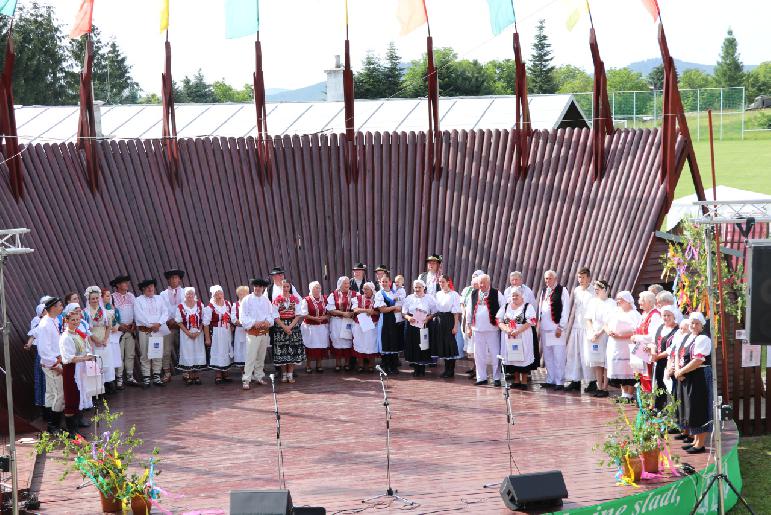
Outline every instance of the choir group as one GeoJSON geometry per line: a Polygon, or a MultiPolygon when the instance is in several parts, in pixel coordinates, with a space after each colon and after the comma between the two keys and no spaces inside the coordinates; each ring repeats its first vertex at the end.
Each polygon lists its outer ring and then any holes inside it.
{"type": "Polygon", "coordinates": [[[442,378],[454,378],[456,360],[469,356],[476,366],[466,373],[479,386],[499,386],[505,373],[513,388],[528,390],[530,372],[545,365],[546,381],[539,387],[556,391],[583,391],[596,397],[609,397],[609,386],[621,389],[616,402],[635,402],[635,383],[663,390],[656,400],[657,407],[678,399],[680,424],[689,452],[703,452],[706,434],[711,431],[711,339],[703,333],[707,321],[697,311],[684,318],[672,294],[656,284],[638,295],[639,311],[629,290],[610,296],[610,285],[604,280],[592,281],[589,269],[579,270],[573,291],[561,284],[554,270],[544,272],[545,287],[537,295],[523,283],[523,273],[513,271],[503,293],[491,286],[490,277],[480,270],[474,272],[469,286],[457,293],[450,278],[441,271],[442,257],[436,254],[428,257],[425,272],[412,282],[409,296],[402,275],[392,276],[386,265],[376,267],[372,281],[366,279],[367,266],[358,262],[349,276],[340,277],[333,292],[324,295],[319,281],[309,283],[306,296],[300,295],[279,266],[270,271],[270,280],[259,278],[237,288],[232,303],[218,284],[209,288],[210,299],[204,302],[194,287],[183,287],[184,270],[165,271],[167,286],[161,293],[154,278],[138,282],[140,296],[133,295],[130,275],[120,275],[110,282],[113,290],[92,286],[85,291],[83,307],[77,293],[42,298],[30,328],[27,348],[36,347],[35,396],[51,431],[58,430],[62,411],[68,432],[90,425],[80,414],[93,405],[93,397],[128,387],[164,386],[172,379],[172,367],[180,370],[186,385],[201,385],[200,370],[213,369],[215,384],[231,382],[230,371],[238,368],[243,390],[266,384],[265,365],[268,356],[285,384],[296,382],[295,367],[304,365],[306,374],[324,372],[323,359],[334,358],[336,372],[372,373],[378,360],[387,375],[400,374],[401,356],[413,369],[412,376],[421,377],[443,360],[442,378]]]}

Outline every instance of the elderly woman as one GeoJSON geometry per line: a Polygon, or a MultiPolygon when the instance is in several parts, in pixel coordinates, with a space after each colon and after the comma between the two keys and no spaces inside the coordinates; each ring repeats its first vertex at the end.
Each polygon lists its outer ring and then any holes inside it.
{"type": "Polygon", "coordinates": [[[370,373],[374,372],[374,366],[378,355],[377,342],[377,332],[376,327],[378,323],[380,315],[378,310],[374,308],[375,300],[375,285],[371,282],[367,282],[362,285],[362,290],[360,294],[353,298],[352,306],[355,317],[353,331],[353,355],[355,359],[361,359],[361,364],[358,369],[359,374],[366,371],[370,373]],[[370,318],[374,326],[370,329],[364,330],[359,319],[360,314],[370,318]]]}
{"type": "Polygon", "coordinates": [[[440,274],[438,281],[440,288],[435,295],[436,305],[436,313],[433,320],[433,329],[430,336],[430,349],[432,358],[444,358],[445,368],[440,377],[447,378],[454,378],[455,363],[461,352],[458,341],[462,340],[460,322],[462,311],[460,295],[453,289],[450,277],[445,274],[440,274]]]}
{"type": "Polygon", "coordinates": [[[407,323],[405,327],[405,348],[404,352],[405,360],[414,366],[413,378],[425,376],[426,365],[431,364],[429,324],[436,310],[436,302],[433,296],[426,294],[426,286],[424,282],[416,279],[413,283],[413,293],[406,298],[402,307],[402,312],[407,323]]]}
{"type": "MultiPolygon", "coordinates": [[[[469,357],[473,359],[474,352],[473,337],[468,331],[470,322],[466,314],[469,306],[472,293],[479,288],[479,283],[478,278],[485,273],[481,270],[477,270],[473,272],[470,285],[464,288],[461,293],[461,306],[463,311],[461,319],[461,326],[464,342],[464,351],[469,357]]],[[[466,372],[468,378],[473,380],[476,376],[474,366],[466,372]]]]}
{"type": "Polygon", "coordinates": [[[712,379],[711,356],[712,347],[710,338],[702,333],[706,322],[704,316],[698,312],[694,312],[689,315],[691,333],[684,342],[680,349],[675,364],[674,377],[679,383],[679,394],[681,402],[681,417],[683,425],[693,438],[693,442],[682,446],[689,454],[696,454],[705,452],[706,435],[712,431],[712,392],[711,387],[712,379]]]}
{"type": "MultiPolygon", "coordinates": [[[[679,352],[685,342],[687,341],[690,334],[690,319],[684,318],[679,324],[679,330],[675,332],[673,340],[668,350],[667,363],[665,373],[665,380],[670,382],[670,391],[673,402],[681,402],[678,381],[674,378],[675,372],[675,365],[679,359],[679,352]]],[[[692,443],[693,439],[689,435],[682,422],[680,404],[676,415],[679,428],[678,435],[674,437],[677,440],[687,441],[687,443],[692,443]]]]}
{"type": "MultiPolygon", "coordinates": [[[[649,345],[654,344],[654,338],[658,328],[662,323],[660,313],[656,306],[656,298],[655,294],[649,291],[644,291],[639,294],[639,305],[642,312],[642,319],[631,339],[633,343],[641,343],[646,345],[646,351],[649,345]]],[[[652,364],[643,362],[641,359],[633,356],[630,362],[634,371],[641,374],[641,384],[644,391],[650,392],[652,388],[652,364]]]]}
{"type": "Polygon", "coordinates": [[[240,318],[240,311],[241,303],[246,296],[250,293],[249,287],[245,285],[241,285],[236,288],[235,292],[238,300],[233,303],[231,310],[231,322],[235,328],[234,331],[233,345],[234,349],[233,365],[239,367],[243,373],[246,357],[246,332],[241,325],[240,318]]]}
{"type": "Polygon", "coordinates": [[[276,332],[273,342],[273,357],[274,365],[282,370],[282,382],[289,383],[295,383],[294,366],[303,364],[306,359],[305,348],[300,327],[303,317],[300,297],[292,292],[292,285],[286,278],[282,284],[282,293],[273,299],[276,332]]]}
{"type": "Polygon", "coordinates": [[[676,310],[673,306],[667,305],[661,309],[663,324],[659,326],[654,337],[654,341],[650,346],[651,355],[653,363],[653,381],[654,389],[663,391],[656,396],[654,407],[657,410],[661,410],[665,407],[667,400],[667,388],[664,381],[667,364],[667,359],[669,355],[669,349],[673,344],[674,340],[679,328],[676,318],[676,310]]]}
{"type": "Polygon", "coordinates": [[[606,359],[608,368],[607,373],[610,385],[621,388],[622,392],[621,396],[617,398],[615,402],[632,403],[634,398],[634,386],[636,382],[630,363],[630,347],[631,339],[640,323],[642,318],[640,313],[636,311],[633,297],[630,291],[621,291],[616,296],[617,309],[608,317],[605,330],[609,337],[607,344],[606,359]]]}
{"type": "Polygon", "coordinates": [[[536,326],[537,320],[535,306],[525,301],[525,289],[519,286],[514,286],[509,291],[508,303],[500,308],[496,315],[496,321],[501,331],[501,351],[505,372],[512,376],[512,388],[527,390],[529,372],[538,368],[540,359],[536,335],[536,326]]]}
{"type": "Polygon", "coordinates": [[[309,284],[309,294],[302,300],[301,309],[304,316],[301,326],[301,331],[307,359],[305,373],[312,373],[311,361],[315,361],[317,373],[323,373],[322,361],[327,355],[330,342],[329,337],[329,317],[326,311],[327,300],[323,297],[321,285],[318,281],[314,281],[309,284]]]}
{"type": "Polygon", "coordinates": [[[352,304],[355,293],[350,288],[350,278],[343,276],[337,280],[337,289],[328,295],[326,310],[330,317],[330,334],[332,345],[332,353],[336,360],[335,372],[340,372],[341,367],[346,371],[350,370],[348,363],[352,354],[353,336],[353,317],[352,304]]]}
{"type": "Polygon", "coordinates": [[[204,308],[202,302],[197,299],[195,287],[188,287],[183,289],[184,300],[175,308],[174,319],[180,329],[180,351],[178,368],[183,371],[183,379],[186,385],[201,385],[199,370],[206,368],[206,355],[204,329],[204,308]]]}
{"type": "Polygon", "coordinates": [[[209,288],[211,296],[209,304],[205,307],[203,316],[205,329],[204,333],[205,345],[210,348],[209,368],[215,370],[215,384],[221,384],[233,381],[228,376],[228,371],[232,365],[233,352],[232,339],[231,312],[232,308],[231,303],[224,299],[224,289],[219,285],[215,285],[209,288]]]}
{"type": "Polygon", "coordinates": [[[61,358],[64,401],[64,412],[67,431],[74,437],[80,427],[87,427],[91,425],[83,421],[79,409],[81,398],[85,391],[82,379],[86,374],[83,363],[96,360],[95,356],[89,354],[89,348],[83,335],[78,329],[81,322],[81,310],[77,304],[72,303],[65,308],[63,314],[64,330],[59,340],[59,350],[61,358]],[[81,387],[84,391],[80,391],[81,387]]]}
{"type": "Polygon", "coordinates": [[[374,306],[380,313],[378,324],[378,349],[381,355],[382,365],[388,375],[399,375],[399,352],[404,349],[404,330],[400,323],[402,305],[404,298],[399,294],[399,290],[394,291],[390,276],[387,271],[380,279],[380,290],[376,293],[374,306]]]}
{"type": "Polygon", "coordinates": [[[594,372],[598,390],[592,396],[601,398],[608,397],[608,379],[606,369],[606,353],[608,337],[606,326],[610,316],[616,309],[616,302],[609,297],[609,285],[607,281],[597,280],[593,284],[595,296],[588,303],[585,314],[586,331],[584,359],[594,372]]]}
{"type": "Polygon", "coordinates": [[[531,288],[524,284],[524,277],[522,271],[514,271],[509,274],[509,286],[504,291],[504,296],[507,300],[511,298],[511,292],[513,288],[520,287],[522,291],[523,298],[525,303],[535,306],[537,305],[537,301],[531,288]]]}

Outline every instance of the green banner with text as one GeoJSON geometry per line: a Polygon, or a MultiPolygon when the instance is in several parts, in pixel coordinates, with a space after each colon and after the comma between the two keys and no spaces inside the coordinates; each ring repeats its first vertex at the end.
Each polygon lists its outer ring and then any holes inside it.
{"type": "MultiPolygon", "coordinates": [[[[702,495],[714,473],[715,467],[714,463],[700,472],[680,479],[662,487],[595,505],[557,512],[560,515],[641,515],[645,514],[666,515],[680,515],[690,513],[698,499],[702,495]]],[[[734,486],[741,492],[742,484],[737,449],[735,445],[724,457],[723,465],[724,471],[734,486]]],[[[706,498],[695,512],[700,515],[718,514],[718,488],[716,484],[710,490],[706,498]]],[[[726,512],[737,503],[737,497],[727,484],[723,484],[726,512]]],[[[618,487],[633,490],[633,487],[618,487]]]]}

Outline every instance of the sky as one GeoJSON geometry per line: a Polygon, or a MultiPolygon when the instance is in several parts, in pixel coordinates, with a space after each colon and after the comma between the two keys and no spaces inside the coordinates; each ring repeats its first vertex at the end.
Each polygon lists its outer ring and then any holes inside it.
{"type": "MultiPolygon", "coordinates": [[[[334,66],[334,55],[343,53],[344,35],[344,0],[261,0],[261,36],[266,89],[298,88],[325,80],[324,69],[334,66]]],[[[768,31],[767,0],[658,0],[672,56],[680,60],[709,64],[716,63],[728,27],[733,28],[744,64],[757,64],[771,59],[771,37],[768,31]]],[[[170,39],[172,46],[172,75],[176,81],[201,69],[209,82],[221,79],[238,87],[251,82],[254,69],[254,36],[231,40],[225,39],[224,0],[170,0],[170,39]]],[[[134,76],[145,92],[159,92],[164,52],[164,35],[159,32],[161,0],[95,0],[93,20],[104,36],[115,38],[127,56],[134,76]]],[[[511,41],[512,27],[496,38],[491,34],[486,0],[426,0],[435,47],[451,46],[463,58],[485,61],[512,58],[511,41]]],[[[656,36],[656,27],[640,0],[590,0],[601,55],[608,68],[621,67],[636,61],[660,57],[656,36]]],[[[350,38],[354,69],[358,68],[368,49],[382,55],[390,41],[395,42],[404,62],[419,58],[425,50],[425,28],[400,37],[396,11],[397,0],[349,0],[350,38]]],[[[588,43],[589,21],[585,16],[571,32],[566,27],[570,0],[514,0],[524,55],[527,60],[538,20],[544,18],[556,65],[571,64],[589,71],[592,66],[588,43]]],[[[57,15],[68,33],[81,0],[38,0],[56,7],[57,15]]],[[[33,0],[20,0],[20,4],[30,4],[33,0]]]]}

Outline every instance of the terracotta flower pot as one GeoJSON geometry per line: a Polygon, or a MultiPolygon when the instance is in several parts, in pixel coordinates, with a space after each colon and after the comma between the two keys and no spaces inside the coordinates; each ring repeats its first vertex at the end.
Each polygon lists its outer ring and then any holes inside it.
{"type": "Polygon", "coordinates": [[[640,480],[642,473],[643,465],[641,460],[639,456],[629,456],[628,461],[624,460],[622,464],[623,472],[624,477],[629,478],[631,477],[632,481],[636,483],[640,480]],[[631,466],[631,472],[630,469],[630,464],[631,466]]]}
{"type": "Polygon", "coordinates": [[[103,513],[122,513],[122,507],[121,502],[114,497],[107,497],[100,491],[100,496],[101,504],[103,513]]]}
{"type": "Polygon", "coordinates": [[[150,513],[151,507],[151,501],[146,497],[142,495],[138,495],[131,498],[131,508],[133,515],[145,515],[150,513]]]}
{"type": "Polygon", "coordinates": [[[644,465],[644,470],[648,473],[654,473],[654,474],[659,472],[659,456],[660,452],[658,448],[642,453],[642,458],[644,465]]]}

